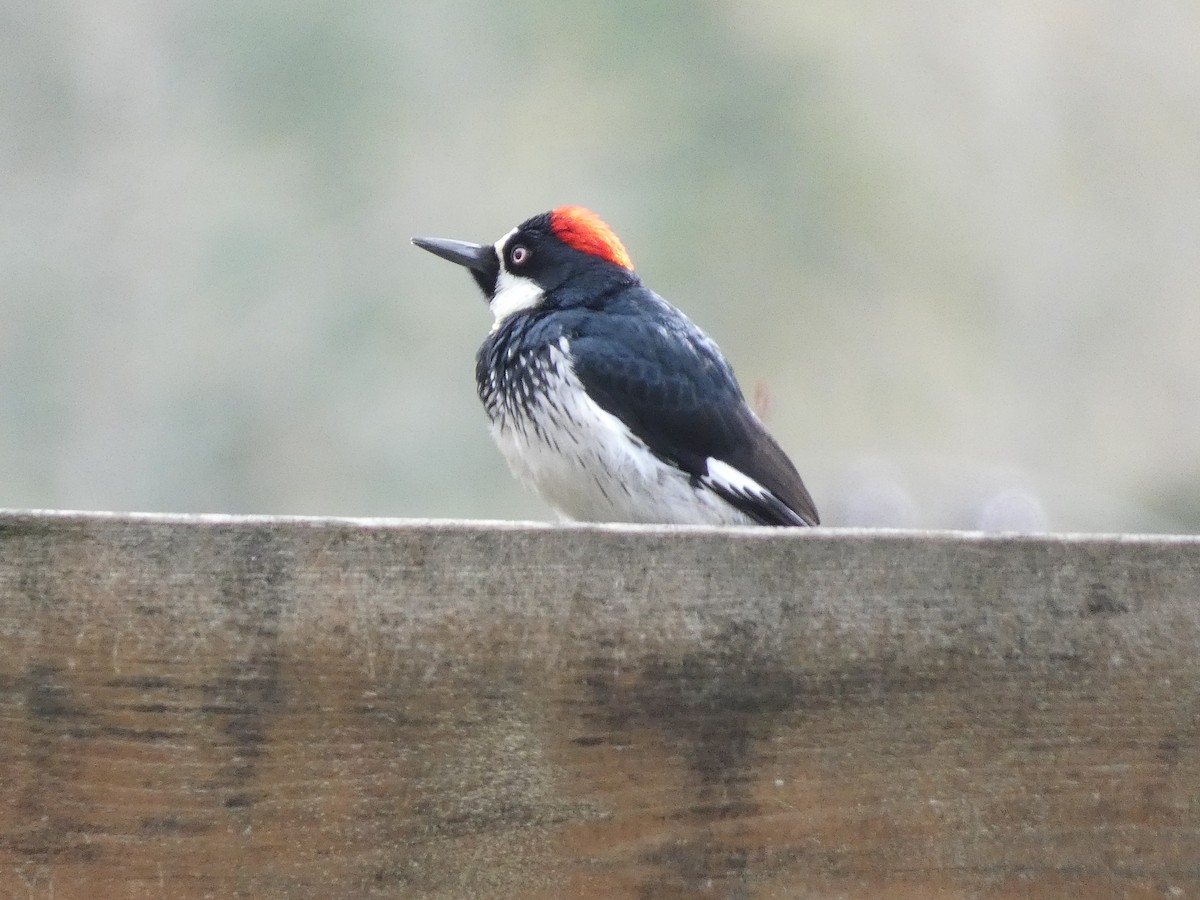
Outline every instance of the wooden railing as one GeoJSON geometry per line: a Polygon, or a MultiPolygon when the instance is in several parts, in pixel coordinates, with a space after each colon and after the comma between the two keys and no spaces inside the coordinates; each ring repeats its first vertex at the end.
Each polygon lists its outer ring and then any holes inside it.
{"type": "Polygon", "coordinates": [[[1200,539],[1152,537],[1021,537],[950,533],[575,527],[474,523],[0,513],[0,898],[356,897],[729,898],[1200,897],[1200,539]]]}

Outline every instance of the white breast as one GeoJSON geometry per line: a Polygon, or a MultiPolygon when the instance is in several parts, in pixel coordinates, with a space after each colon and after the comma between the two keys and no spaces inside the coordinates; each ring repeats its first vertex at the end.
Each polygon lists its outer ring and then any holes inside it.
{"type": "Polygon", "coordinates": [[[751,520],[701,484],[693,485],[690,476],[653,455],[619,419],[599,407],[586,393],[571,366],[565,337],[543,357],[546,370],[546,390],[493,419],[492,434],[514,475],[567,518],[584,521],[610,521],[685,524],[751,524],[751,520]]]}

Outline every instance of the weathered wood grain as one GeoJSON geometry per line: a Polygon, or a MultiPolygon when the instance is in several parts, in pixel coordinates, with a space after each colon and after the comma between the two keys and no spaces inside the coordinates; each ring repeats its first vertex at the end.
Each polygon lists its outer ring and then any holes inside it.
{"type": "Polygon", "coordinates": [[[0,896],[66,899],[232,897],[925,898],[1200,897],[1200,541],[1190,538],[1024,538],[947,534],[537,526],[10,513],[0,515],[0,896]]]}

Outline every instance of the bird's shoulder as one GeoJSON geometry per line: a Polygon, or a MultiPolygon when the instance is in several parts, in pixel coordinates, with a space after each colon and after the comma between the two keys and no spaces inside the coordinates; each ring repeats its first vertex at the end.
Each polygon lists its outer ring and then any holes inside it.
{"type": "MultiPolygon", "coordinates": [[[[602,309],[577,310],[572,321],[565,325],[563,332],[570,342],[573,358],[595,378],[612,377],[625,384],[644,383],[648,399],[654,400],[652,388],[689,385],[703,389],[710,399],[715,396],[741,398],[733,370],[715,343],[683,313],[652,291],[640,286],[611,296],[602,309]]],[[[688,398],[677,394],[660,398],[665,402],[680,402],[688,398]]]]}
{"type": "Polygon", "coordinates": [[[588,395],[605,410],[618,418],[653,451],[697,475],[703,472],[703,459],[738,440],[742,427],[740,410],[746,406],[734,374],[715,343],[682,313],[646,289],[613,299],[601,312],[578,316],[566,331],[572,367],[588,395]]]}

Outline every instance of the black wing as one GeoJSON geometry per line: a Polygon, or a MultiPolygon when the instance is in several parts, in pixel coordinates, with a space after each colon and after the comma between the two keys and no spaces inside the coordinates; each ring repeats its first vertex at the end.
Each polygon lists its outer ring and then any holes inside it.
{"type": "Polygon", "coordinates": [[[819,521],[817,510],[794,465],[747,405],[730,368],[714,343],[679,312],[654,296],[664,309],[654,309],[661,315],[623,314],[610,306],[603,313],[580,320],[569,339],[576,373],[589,395],[608,412],[620,419],[653,453],[684,470],[756,521],[768,525],[816,525],[819,521]],[[710,467],[709,458],[719,462],[710,467]]]}

